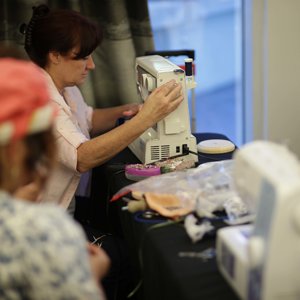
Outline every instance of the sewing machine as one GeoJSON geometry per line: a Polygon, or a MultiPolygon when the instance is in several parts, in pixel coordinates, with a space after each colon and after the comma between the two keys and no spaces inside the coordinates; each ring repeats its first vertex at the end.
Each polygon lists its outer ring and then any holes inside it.
{"type": "Polygon", "coordinates": [[[137,139],[129,145],[130,150],[134,153],[141,162],[147,164],[174,156],[186,154],[186,159],[193,159],[196,163],[198,160],[198,156],[194,154],[187,154],[190,150],[197,154],[197,145],[196,138],[191,134],[189,113],[187,97],[187,89],[185,71],[163,57],[158,55],[141,56],[136,59],[136,72],[137,84],[143,101],[145,101],[149,94],[156,88],[173,79],[177,82],[181,83],[183,88],[184,100],[175,111],[174,111],[165,118],[157,123],[154,127],[148,129],[137,139]]]}
{"type": "Polygon", "coordinates": [[[256,300],[293,300],[300,299],[300,213],[300,166],[298,160],[286,147],[270,142],[258,141],[246,145],[236,152],[234,159],[234,178],[237,190],[250,201],[251,197],[253,204],[252,208],[256,213],[254,224],[223,228],[217,232],[217,260],[220,271],[241,299],[256,300]]]}

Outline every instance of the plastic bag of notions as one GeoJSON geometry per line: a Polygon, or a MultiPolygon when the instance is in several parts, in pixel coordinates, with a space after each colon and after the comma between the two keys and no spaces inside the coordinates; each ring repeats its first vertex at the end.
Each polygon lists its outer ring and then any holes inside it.
{"type": "Polygon", "coordinates": [[[153,176],[125,187],[120,190],[113,196],[112,201],[119,199],[129,194],[133,201],[144,199],[145,205],[140,207],[144,209],[148,208],[156,210],[162,215],[170,218],[174,218],[187,215],[193,213],[199,217],[208,219],[216,217],[215,212],[225,211],[224,221],[230,224],[239,224],[247,222],[249,217],[249,211],[246,204],[238,195],[234,187],[232,174],[233,166],[233,159],[203,164],[196,168],[179,171],[153,176]]]}

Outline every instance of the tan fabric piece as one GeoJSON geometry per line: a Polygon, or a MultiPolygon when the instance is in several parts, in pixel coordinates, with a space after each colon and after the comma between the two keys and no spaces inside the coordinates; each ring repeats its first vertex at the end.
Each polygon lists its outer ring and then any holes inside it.
{"type": "Polygon", "coordinates": [[[192,208],[188,207],[183,207],[182,202],[176,195],[168,194],[167,194],[145,193],[144,196],[149,207],[150,208],[156,211],[163,216],[171,218],[175,218],[186,215],[192,211],[192,208]]]}

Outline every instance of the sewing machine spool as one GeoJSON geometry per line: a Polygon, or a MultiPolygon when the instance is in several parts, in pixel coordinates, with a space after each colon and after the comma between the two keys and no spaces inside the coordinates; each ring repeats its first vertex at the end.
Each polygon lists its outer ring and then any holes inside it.
{"type": "Polygon", "coordinates": [[[208,154],[221,154],[230,152],[234,150],[235,149],[235,145],[231,142],[229,140],[217,139],[212,139],[210,140],[206,140],[201,142],[197,144],[197,148],[198,152],[208,154]]]}

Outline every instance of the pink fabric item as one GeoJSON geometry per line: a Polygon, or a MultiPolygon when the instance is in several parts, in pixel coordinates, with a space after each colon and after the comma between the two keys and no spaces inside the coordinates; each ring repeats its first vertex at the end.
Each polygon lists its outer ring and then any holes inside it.
{"type": "Polygon", "coordinates": [[[34,132],[45,130],[52,122],[55,112],[53,105],[50,105],[46,81],[42,70],[31,62],[18,60],[11,58],[1,58],[0,63],[0,139],[3,144],[11,140],[17,139],[34,132]]]}

